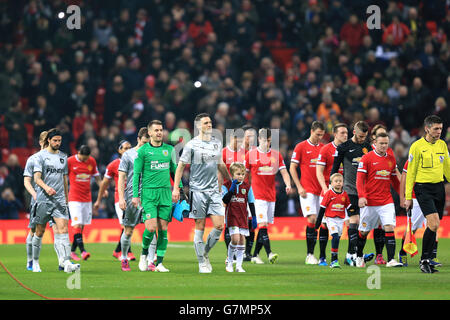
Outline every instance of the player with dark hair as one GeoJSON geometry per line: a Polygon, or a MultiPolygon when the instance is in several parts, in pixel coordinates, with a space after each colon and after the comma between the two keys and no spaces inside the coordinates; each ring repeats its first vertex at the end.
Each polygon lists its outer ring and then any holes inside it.
{"type": "MultiPolygon", "coordinates": [[[[190,172],[189,183],[190,195],[189,197],[191,210],[188,218],[195,219],[194,247],[199,265],[199,273],[212,273],[212,267],[209,260],[209,252],[219,240],[224,224],[224,217],[225,211],[223,206],[221,194],[219,190],[218,172],[219,170],[224,179],[231,180],[229,173],[221,158],[222,141],[213,135],[211,117],[206,113],[201,113],[195,117],[194,124],[197,135],[184,146],[182,154],[179,161],[174,180],[174,186],[179,185],[185,166],[190,163],[190,172]],[[213,227],[207,238],[206,243],[203,242],[203,238],[207,214],[209,215],[213,224],[213,227]]],[[[174,187],[172,193],[172,202],[178,202],[180,199],[180,189],[174,187]]]]}
{"type": "MultiPolygon", "coordinates": [[[[142,252],[140,262],[140,270],[143,271],[143,261],[147,255],[147,260],[153,261],[153,256],[148,254],[148,248],[157,235],[157,243],[156,247],[157,259],[154,270],[158,272],[170,272],[163,264],[163,260],[167,249],[168,241],[167,233],[168,225],[172,218],[171,174],[174,174],[176,170],[176,155],[173,146],[163,143],[163,126],[161,121],[157,120],[152,120],[147,127],[150,138],[149,142],[144,144],[137,151],[137,155],[134,160],[132,184],[132,203],[135,208],[142,206],[142,220],[145,225],[142,244],[142,252]],[[141,191],[138,189],[141,184],[141,191]]],[[[172,187],[178,189],[183,187],[180,182],[172,187]]]]}
{"type": "MultiPolygon", "coordinates": [[[[133,189],[133,183],[134,161],[137,157],[139,148],[149,141],[148,128],[144,127],[138,131],[136,146],[123,153],[118,169],[118,185],[119,207],[123,212],[122,224],[124,228],[121,237],[122,260],[121,265],[123,271],[130,271],[128,257],[128,253],[131,246],[131,239],[135,226],[140,223],[142,207],[135,208],[132,203],[133,189]]],[[[152,251],[150,263],[147,262],[147,256],[140,258],[139,267],[141,271],[154,270],[153,258],[154,254],[154,249],[152,251]]]]}
{"type": "Polygon", "coordinates": [[[76,261],[80,260],[75,251],[79,247],[82,259],[86,260],[90,257],[90,253],[85,250],[82,233],[85,225],[91,225],[92,216],[91,176],[95,178],[96,183],[100,186],[101,180],[96,161],[91,155],[91,151],[90,147],[86,145],[82,145],[79,149],[77,154],[68,158],[68,175],[70,187],[69,192],[69,200],[68,204],[73,232],[73,243],[71,249],[71,258],[76,261]]]}
{"type": "MultiPolygon", "coordinates": [[[[291,160],[290,169],[290,173],[298,191],[300,203],[303,215],[307,220],[306,232],[307,254],[305,261],[306,264],[316,264],[327,265],[325,260],[319,261],[314,256],[314,250],[317,239],[317,232],[315,228],[316,218],[320,208],[320,197],[322,190],[316,174],[316,165],[320,151],[324,145],[320,142],[325,132],[325,127],[323,123],[319,121],[314,121],[311,126],[310,135],[308,139],[297,144],[294,149],[291,160]],[[301,175],[299,180],[297,171],[297,167],[299,167],[301,175]]],[[[321,236],[328,238],[328,229],[321,228],[321,236]]]]}
{"type": "Polygon", "coordinates": [[[290,195],[291,189],[291,180],[280,152],[271,149],[271,130],[268,128],[263,128],[259,130],[258,141],[258,147],[250,151],[246,154],[245,165],[249,176],[249,180],[255,197],[255,208],[258,225],[258,233],[254,253],[252,259],[252,263],[260,264],[264,263],[258,254],[263,246],[265,250],[269,261],[272,265],[277,259],[279,255],[271,251],[270,241],[268,231],[268,225],[274,223],[274,215],[276,198],[275,175],[279,171],[282,176],[285,186],[286,193],[290,195]]]}
{"type": "Polygon", "coordinates": [[[450,182],[450,159],[447,145],[444,141],[440,139],[443,127],[443,123],[442,119],[434,115],[424,118],[424,124],[425,136],[413,143],[410,147],[408,161],[408,171],[406,176],[405,197],[405,207],[408,211],[412,206],[412,191],[414,190],[418,203],[426,219],[426,229],[423,235],[422,250],[420,265],[421,272],[430,273],[438,272],[430,262],[436,243],[437,231],[442,218],[445,204],[445,198],[444,177],[450,182]]]}
{"type": "MultiPolygon", "coordinates": [[[[337,154],[336,147],[348,140],[348,132],[347,125],[343,123],[337,123],[333,128],[334,140],[323,146],[320,150],[316,164],[316,177],[322,189],[321,198],[322,198],[329,188],[330,182],[330,173],[333,166],[334,159],[337,154]]],[[[319,257],[319,265],[326,265],[326,248],[329,236],[329,227],[325,223],[320,226],[319,237],[320,256],[319,257]]],[[[339,173],[343,173],[342,167],[339,173]]]]}
{"type": "MultiPolygon", "coordinates": [[[[111,178],[115,183],[115,192],[114,197],[115,209],[119,222],[122,227],[122,235],[124,231],[123,228],[123,210],[119,207],[118,184],[118,169],[120,161],[122,154],[131,148],[131,144],[125,140],[121,140],[118,145],[117,150],[119,157],[108,164],[106,168],[105,174],[102,181],[98,192],[98,196],[96,201],[94,204],[94,210],[98,210],[102,198],[108,196],[107,190],[109,186],[111,178]]],[[[119,239],[118,243],[115,250],[113,252],[113,256],[121,261],[121,240],[119,239]]],[[[131,253],[131,246],[128,253],[128,260],[136,260],[132,252],[131,253]]]]}
{"type": "MultiPolygon", "coordinates": [[[[348,236],[348,250],[344,264],[352,266],[355,266],[356,256],[356,245],[358,238],[359,215],[360,211],[358,205],[358,194],[356,186],[357,169],[358,169],[359,162],[363,156],[372,150],[370,143],[367,140],[369,129],[368,124],[362,121],[358,121],[354,126],[353,137],[337,147],[337,155],[334,159],[333,165],[330,175],[336,173],[340,170],[341,164],[343,164],[344,188],[348,195],[351,203],[355,209],[354,212],[348,212],[349,221],[348,236]]],[[[367,259],[372,259],[374,255],[367,255],[367,259]]]]}
{"type": "Polygon", "coordinates": [[[57,253],[60,267],[63,267],[65,272],[69,273],[80,269],[80,264],[73,264],[70,260],[70,244],[68,228],[69,213],[67,205],[68,199],[68,185],[67,176],[68,172],[67,163],[67,156],[59,150],[62,140],[62,135],[60,131],[56,129],[50,129],[47,133],[44,144],[45,148],[36,154],[34,165],[34,180],[37,186],[36,206],[34,208],[32,223],[36,225],[36,231],[32,241],[33,251],[33,272],[41,272],[39,262],[42,240],[45,230],[46,225],[52,218],[57,226],[56,233],[54,234],[55,242],[54,246],[57,253]]]}

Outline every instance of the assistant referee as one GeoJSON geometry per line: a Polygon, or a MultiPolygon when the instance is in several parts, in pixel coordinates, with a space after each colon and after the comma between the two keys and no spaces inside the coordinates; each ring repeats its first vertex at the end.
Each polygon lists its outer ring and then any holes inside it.
{"type": "Polygon", "coordinates": [[[413,188],[420,207],[427,221],[427,227],[423,236],[423,241],[422,254],[420,264],[421,271],[425,273],[430,273],[439,272],[430,265],[430,259],[436,239],[436,233],[439,227],[440,219],[442,219],[445,202],[444,174],[448,182],[450,179],[450,161],[448,148],[445,142],[440,139],[443,127],[443,121],[438,116],[432,115],[425,118],[424,123],[425,136],[413,143],[410,148],[408,170],[406,178],[405,203],[406,210],[412,209],[412,192],[413,188]]]}

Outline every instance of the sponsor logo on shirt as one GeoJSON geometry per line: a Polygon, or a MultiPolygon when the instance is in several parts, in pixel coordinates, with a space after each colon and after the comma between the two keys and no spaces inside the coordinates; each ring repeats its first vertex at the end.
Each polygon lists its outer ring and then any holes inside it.
{"type": "Polygon", "coordinates": [[[162,163],[158,163],[158,161],[152,161],[151,164],[151,169],[154,170],[161,170],[168,169],[169,167],[169,163],[167,162],[162,163]]]}

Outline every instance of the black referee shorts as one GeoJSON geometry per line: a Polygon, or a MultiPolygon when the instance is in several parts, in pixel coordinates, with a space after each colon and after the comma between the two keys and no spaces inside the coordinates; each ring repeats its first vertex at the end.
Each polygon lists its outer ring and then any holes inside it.
{"type": "Polygon", "coordinates": [[[355,208],[355,211],[351,213],[352,212],[348,212],[348,216],[350,217],[351,216],[360,215],[360,209],[358,203],[359,197],[356,195],[349,195],[348,194],[351,205],[355,208]]]}
{"type": "Polygon", "coordinates": [[[438,183],[415,183],[414,187],[414,191],[418,202],[422,212],[426,216],[433,213],[438,213],[440,219],[442,219],[445,205],[445,191],[444,182],[438,183]]]}

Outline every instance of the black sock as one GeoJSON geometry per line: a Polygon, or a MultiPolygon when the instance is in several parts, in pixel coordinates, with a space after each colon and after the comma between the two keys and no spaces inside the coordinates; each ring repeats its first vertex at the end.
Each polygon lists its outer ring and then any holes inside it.
{"type": "Polygon", "coordinates": [[[120,252],[121,250],[121,237],[124,231],[124,229],[122,229],[121,234],[119,238],[119,240],[115,250],[115,252],[120,252]]]}
{"type": "Polygon", "coordinates": [[[326,258],[326,249],[328,241],[329,233],[327,227],[322,226],[320,227],[319,236],[320,255],[320,258],[326,258]]]}
{"type": "Polygon", "coordinates": [[[386,232],[385,234],[385,238],[386,248],[387,252],[388,262],[394,258],[395,254],[395,250],[396,244],[394,232],[386,232]]]}
{"type": "Polygon", "coordinates": [[[427,259],[430,259],[436,240],[436,232],[431,231],[428,227],[427,227],[423,235],[422,252],[421,260],[427,259]]]}
{"type": "Polygon", "coordinates": [[[349,244],[349,248],[348,252],[349,254],[353,254],[356,253],[356,248],[358,241],[358,224],[351,224],[350,223],[348,232],[349,244]]]}
{"type": "Polygon", "coordinates": [[[245,250],[246,256],[251,256],[251,252],[253,247],[255,237],[255,233],[254,231],[250,231],[250,233],[248,237],[246,237],[246,248],[245,250]]]}
{"type": "Polygon", "coordinates": [[[363,255],[364,245],[365,247],[366,241],[366,236],[363,235],[359,232],[357,232],[357,240],[356,249],[357,257],[362,257],[363,255]]]}
{"type": "Polygon", "coordinates": [[[434,245],[432,253],[430,259],[435,259],[437,256],[437,251],[438,241],[436,240],[434,245]]]}
{"type": "Polygon", "coordinates": [[[350,240],[350,228],[348,225],[347,227],[348,243],[348,247],[347,252],[350,253],[351,251],[352,244],[350,240]]]}
{"type": "Polygon", "coordinates": [[[339,260],[338,259],[338,252],[340,237],[337,232],[332,234],[331,247],[331,261],[339,260]]]}
{"type": "Polygon", "coordinates": [[[263,246],[262,234],[261,230],[263,230],[260,228],[257,235],[255,247],[255,250],[253,255],[254,257],[258,256],[260,251],[263,246]]]}
{"type": "Polygon", "coordinates": [[[79,248],[80,248],[80,252],[84,252],[85,251],[82,235],[83,234],[79,233],[74,235],[74,241],[76,241],[79,248]]]}
{"type": "Polygon", "coordinates": [[[312,224],[308,223],[306,229],[307,250],[307,254],[313,254],[317,239],[317,231],[315,230],[315,226],[312,224]]]}
{"type": "Polygon", "coordinates": [[[373,230],[373,232],[374,242],[376,251],[376,255],[382,254],[385,242],[385,234],[384,230],[380,228],[377,228],[373,230]]]}
{"type": "Polygon", "coordinates": [[[271,252],[270,242],[267,228],[264,227],[260,229],[260,232],[262,232],[262,237],[261,235],[263,245],[267,255],[268,256],[271,252]]]}
{"type": "Polygon", "coordinates": [[[228,248],[228,247],[231,241],[231,235],[229,234],[229,230],[226,226],[224,229],[224,240],[227,250],[228,248]]]}
{"type": "Polygon", "coordinates": [[[77,248],[78,244],[76,237],[77,234],[74,234],[73,243],[72,242],[71,252],[75,252],[77,248]]]}

